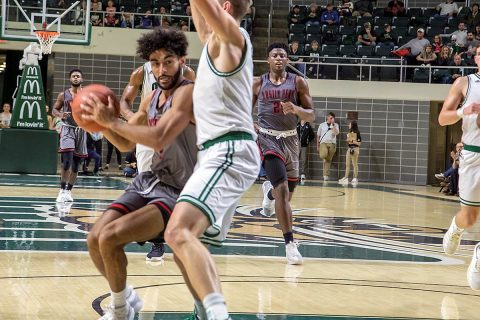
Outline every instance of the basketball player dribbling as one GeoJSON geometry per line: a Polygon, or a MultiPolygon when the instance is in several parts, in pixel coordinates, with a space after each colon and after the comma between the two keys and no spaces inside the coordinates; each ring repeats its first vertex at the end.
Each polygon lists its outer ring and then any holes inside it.
{"type": "Polygon", "coordinates": [[[221,320],[230,319],[213,258],[206,247],[201,243],[220,246],[227,234],[240,197],[255,181],[260,168],[260,155],[258,149],[251,111],[253,71],[252,46],[247,32],[239,26],[241,20],[249,8],[249,0],[191,0],[192,15],[196,29],[201,41],[205,44],[199,63],[194,91],[194,112],[197,131],[197,143],[199,147],[198,162],[194,172],[180,195],[165,233],[166,242],[173,251],[177,263],[195,301],[195,315],[196,319],[221,320]]]}
{"type": "Polygon", "coordinates": [[[286,256],[288,264],[303,264],[303,259],[293,238],[291,199],[299,177],[299,141],[296,128],[299,121],[313,122],[315,118],[312,99],[305,79],[286,71],[288,60],[288,45],[281,43],[272,43],[267,50],[270,72],[254,80],[253,89],[253,107],[258,103],[258,141],[264,157],[264,166],[268,179],[262,186],[264,194],[263,209],[263,214],[269,216],[275,212],[281,227],[286,247],[286,256]]]}
{"type": "Polygon", "coordinates": [[[84,119],[93,120],[105,127],[104,136],[121,150],[131,150],[139,141],[156,151],[152,159],[151,170],[140,173],[127,188],[124,194],[111,204],[95,224],[87,238],[90,255],[96,267],[107,280],[111,289],[112,302],[101,319],[131,320],[142,307],[142,302],[133,289],[126,284],[127,272],[127,260],[123,247],[129,243],[135,241],[140,243],[148,241],[156,243],[164,242],[164,232],[179,194],[193,171],[196,161],[197,150],[195,126],[193,124],[193,106],[192,101],[193,83],[181,76],[181,68],[184,63],[188,44],[185,35],[178,30],[157,28],[153,31],[145,34],[139,39],[137,52],[144,58],[149,60],[159,85],[141,104],[138,112],[131,117],[127,123],[120,121],[115,114],[112,100],[107,107],[96,97],[86,98],[82,107],[85,112],[84,119]]]}
{"type": "Polygon", "coordinates": [[[76,94],[81,88],[83,81],[83,75],[81,70],[77,69],[70,70],[69,77],[71,86],[67,89],[59,94],[53,107],[52,114],[56,117],[62,120],[62,125],[60,133],[60,144],[59,151],[61,154],[61,165],[60,190],[56,200],[57,203],[73,202],[71,191],[76,181],[81,161],[88,156],[86,143],[87,139],[86,132],[81,128],[77,124],[73,118],[72,113],[71,104],[76,94]]]}
{"type": "MultiPolygon", "coordinates": [[[[442,126],[455,124],[462,119],[462,141],[464,144],[464,149],[461,154],[459,168],[459,193],[461,206],[459,211],[453,219],[451,224],[443,239],[443,246],[445,253],[451,255],[455,253],[460,246],[461,238],[465,229],[472,227],[477,222],[480,211],[480,129],[477,123],[477,119],[480,114],[480,47],[475,50],[475,59],[479,72],[474,74],[458,78],[453,84],[445,101],[441,112],[439,116],[439,122],[442,126]]],[[[467,272],[467,279],[471,288],[475,290],[480,290],[480,243],[475,246],[472,259],[467,272]]]]}
{"type": "MultiPolygon", "coordinates": [[[[147,61],[141,66],[134,70],[131,75],[128,83],[123,92],[120,102],[121,115],[128,120],[134,115],[133,108],[133,103],[139,91],[141,99],[140,103],[148,97],[152,91],[158,88],[158,83],[153,73],[150,61],[147,61]]],[[[142,144],[136,144],[136,150],[137,168],[139,173],[151,170],[151,166],[154,150],[142,144]]],[[[165,251],[163,243],[153,243],[150,251],[146,256],[146,261],[162,261],[165,251]]],[[[195,80],[195,73],[190,67],[183,65],[181,73],[185,79],[193,81],[195,80]]]]}

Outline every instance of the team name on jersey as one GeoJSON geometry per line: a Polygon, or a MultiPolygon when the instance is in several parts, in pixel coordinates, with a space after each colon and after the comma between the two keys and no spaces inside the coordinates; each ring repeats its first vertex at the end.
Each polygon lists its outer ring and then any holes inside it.
{"type": "Polygon", "coordinates": [[[286,100],[293,100],[296,94],[296,90],[292,89],[272,89],[270,90],[266,90],[262,91],[262,97],[264,100],[268,100],[272,99],[285,101],[286,100]]]}

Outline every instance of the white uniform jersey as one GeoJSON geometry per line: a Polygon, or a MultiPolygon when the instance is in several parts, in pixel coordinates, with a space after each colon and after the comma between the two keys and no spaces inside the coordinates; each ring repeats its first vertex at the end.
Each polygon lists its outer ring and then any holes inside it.
{"type": "Polygon", "coordinates": [[[156,79],[152,71],[151,63],[148,61],[143,65],[143,69],[144,73],[142,86],[141,91],[141,101],[143,101],[151,92],[155,90],[158,86],[156,79]]]}
{"type": "MultiPolygon", "coordinates": [[[[467,145],[480,146],[480,130],[476,124],[477,114],[464,116],[463,120],[462,129],[463,133],[462,138],[462,142],[467,145]]],[[[480,103],[480,75],[476,74],[471,74],[467,76],[468,80],[468,86],[465,98],[461,108],[463,109],[473,103],[480,103]]]]}
{"type": "Polygon", "coordinates": [[[228,133],[241,131],[251,134],[256,140],[256,134],[253,127],[252,108],[252,100],[253,92],[252,88],[253,78],[253,73],[252,46],[247,32],[243,28],[239,28],[245,39],[245,49],[239,66],[231,72],[221,72],[216,69],[208,54],[208,43],[206,44],[200,57],[195,86],[193,91],[194,111],[197,133],[197,143],[199,146],[207,141],[215,139],[228,133]]]}

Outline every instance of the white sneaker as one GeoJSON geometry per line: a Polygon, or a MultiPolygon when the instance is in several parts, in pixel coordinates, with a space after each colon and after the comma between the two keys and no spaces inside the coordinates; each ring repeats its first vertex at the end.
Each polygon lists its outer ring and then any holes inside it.
{"type": "Polygon", "coordinates": [[[268,194],[271,189],[273,189],[273,185],[268,180],[263,183],[262,188],[264,196],[263,199],[262,206],[263,208],[261,212],[260,212],[263,216],[270,217],[274,214],[275,206],[275,200],[271,200],[268,198],[268,194]]]}
{"type": "Polygon", "coordinates": [[[104,311],[104,315],[98,320],[133,320],[135,316],[135,311],[128,303],[123,306],[119,308],[115,308],[111,303],[104,311]]]}
{"type": "Polygon", "coordinates": [[[62,203],[66,200],[64,200],[64,195],[66,190],[62,189],[61,188],[56,199],[56,202],[58,203],[62,203]]]}
{"type": "Polygon", "coordinates": [[[353,178],[351,182],[351,184],[355,186],[356,185],[358,185],[358,179],[357,178],[353,178]]]}
{"type": "Polygon", "coordinates": [[[445,253],[449,255],[453,255],[458,249],[460,245],[461,239],[463,232],[464,231],[460,232],[457,228],[454,223],[455,219],[455,217],[454,217],[451,224],[449,228],[445,234],[443,240],[443,248],[445,253]]]}
{"type": "Polygon", "coordinates": [[[305,183],[306,178],[305,174],[302,174],[300,178],[300,185],[304,185],[305,183]]]}
{"type": "Polygon", "coordinates": [[[435,174],[435,178],[437,178],[439,180],[444,180],[445,178],[443,173],[439,173],[441,174],[435,174]]]}
{"type": "Polygon", "coordinates": [[[328,181],[329,179],[329,177],[327,176],[323,176],[324,181],[328,181]]]}
{"type": "Polygon", "coordinates": [[[341,178],[338,182],[340,184],[348,184],[348,178],[346,177],[341,178]]]}
{"type": "Polygon", "coordinates": [[[130,287],[129,285],[128,290],[130,293],[130,295],[126,298],[129,305],[134,309],[135,313],[139,313],[143,306],[143,302],[141,298],[137,295],[136,291],[135,291],[131,285],[130,287]]]}
{"type": "Polygon", "coordinates": [[[472,259],[468,269],[467,275],[467,279],[469,284],[472,289],[477,291],[480,290],[480,243],[478,243],[475,247],[472,259]]]}
{"type": "Polygon", "coordinates": [[[295,242],[291,242],[287,244],[286,245],[286,255],[288,264],[295,265],[299,265],[303,264],[303,258],[298,250],[298,244],[295,242]]]}
{"type": "Polygon", "coordinates": [[[65,190],[64,197],[64,202],[72,202],[74,201],[71,194],[71,190],[65,190]]]}

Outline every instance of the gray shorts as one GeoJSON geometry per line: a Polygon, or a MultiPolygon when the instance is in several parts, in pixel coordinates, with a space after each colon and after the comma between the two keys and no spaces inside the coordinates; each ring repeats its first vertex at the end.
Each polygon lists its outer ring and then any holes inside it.
{"type": "MultiPolygon", "coordinates": [[[[177,199],[181,191],[159,181],[157,177],[150,170],[139,174],[126,189],[125,192],[110,205],[109,209],[115,210],[123,214],[128,214],[141,208],[147,205],[154,205],[158,207],[163,217],[165,226],[166,226],[171,215],[177,199]]],[[[164,232],[162,232],[154,239],[149,240],[149,242],[164,242],[164,232]]]]}
{"type": "Polygon", "coordinates": [[[60,132],[60,143],[59,152],[69,152],[73,151],[74,156],[85,158],[89,155],[88,154],[86,143],[87,139],[86,132],[82,128],[78,127],[74,127],[63,125],[60,132]]]}
{"type": "Polygon", "coordinates": [[[281,159],[285,164],[288,180],[298,180],[299,174],[299,140],[297,135],[284,138],[283,137],[278,139],[274,136],[263,133],[258,133],[258,141],[264,158],[267,155],[273,155],[281,159]]]}

